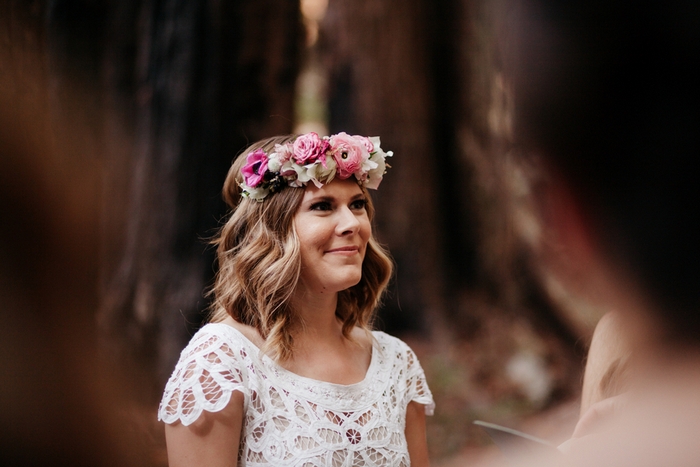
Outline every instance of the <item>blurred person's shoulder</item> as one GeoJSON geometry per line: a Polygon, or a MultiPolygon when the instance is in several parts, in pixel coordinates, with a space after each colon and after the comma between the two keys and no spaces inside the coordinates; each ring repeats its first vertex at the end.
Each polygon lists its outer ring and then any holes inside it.
{"type": "Polygon", "coordinates": [[[658,359],[636,383],[624,410],[616,413],[615,419],[611,420],[604,431],[572,440],[567,447],[566,464],[571,466],[622,467],[630,466],[639,467],[668,465],[676,467],[697,466],[700,459],[700,444],[697,439],[700,429],[700,361],[693,358],[682,362],[658,359]]]}

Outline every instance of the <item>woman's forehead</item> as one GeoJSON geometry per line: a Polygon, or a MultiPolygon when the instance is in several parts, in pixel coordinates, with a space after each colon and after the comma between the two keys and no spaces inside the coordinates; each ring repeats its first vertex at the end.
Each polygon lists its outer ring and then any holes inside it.
{"type": "Polygon", "coordinates": [[[327,184],[317,187],[312,183],[308,183],[305,188],[304,199],[305,200],[316,198],[327,197],[337,198],[340,197],[353,197],[364,193],[356,181],[349,179],[342,180],[340,179],[335,179],[327,184]]]}

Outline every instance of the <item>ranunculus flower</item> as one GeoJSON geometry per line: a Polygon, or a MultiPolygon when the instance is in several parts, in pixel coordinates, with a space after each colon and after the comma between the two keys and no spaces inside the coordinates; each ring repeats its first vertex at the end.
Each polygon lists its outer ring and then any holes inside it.
{"type": "Polygon", "coordinates": [[[293,151],[295,162],[301,165],[305,165],[313,163],[324,158],[325,158],[325,152],[328,147],[328,142],[320,138],[318,134],[314,132],[311,132],[300,136],[293,142],[293,151]]]}
{"type": "Polygon", "coordinates": [[[332,154],[337,166],[337,176],[341,179],[346,179],[357,172],[359,181],[360,173],[363,164],[369,157],[369,152],[362,142],[351,136],[342,132],[331,137],[330,143],[332,154]]]}
{"type": "Polygon", "coordinates": [[[268,157],[262,149],[258,149],[247,155],[246,162],[241,171],[243,175],[245,183],[250,187],[257,187],[262,182],[268,166],[268,157]]]}
{"type": "Polygon", "coordinates": [[[371,139],[367,137],[358,135],[353,135],[353,138],[360,141],[365,147],[370,154],[375,151],[374,146],[374,145],[371,139]]]}

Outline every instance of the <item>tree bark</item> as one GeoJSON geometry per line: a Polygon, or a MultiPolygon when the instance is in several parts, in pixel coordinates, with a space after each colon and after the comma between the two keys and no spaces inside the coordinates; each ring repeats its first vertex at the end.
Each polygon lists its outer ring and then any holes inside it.
{"type": "MultiPolygon", "coordinates": [[[[544,340],[555,335],[563,361],[576,361],[576,343],[580,336],[547,299],[533,269],[523,216],[532,214],[521,208],[530,201],[528,174],[511,153],[512,95],[500,61],[498,19],[504,3],[481,0],[336,0],[329,4],[322,37],[329,69],[330,130],[382,136],[383,147],[396,151],[391,170],[376,196],[378,209],[377,225],[380,238],[389,245],[398,269],[392,297],[380,313],[386,325],[392,332],[422,331],[440,343],[456,337],[468,339],[492,327],[487,324],[499,313],[504,322],[522,321],[532,325],[544,340]]],[[[576,378],[560,379],[565,385],[576,378]]]]}
{"type": "Polygon", "coordinates": [[[250,141],[291,130],[293,94],[301,37],[296,1],[197,2],[180,0],[113,2],[104,62],[107,121],[106,134],[108,168],[105,177],[102,286],[99,320],[105,344],[119,360],[128,361],[148,374],[156,374],[153,398],[159,393],[182,347],[204,318],[208,300],[203,294],[213,275],[213,250],[206,246],[225,210],[219,193],[232,158],[250,141]]]}
{"type": "Polygon", "coordinates": [[[379,191],[373,194],[378,213],[376,224],[380,240],[389,245],[397,266],[397,272],[390,296],[381,311],[380,318],[386,328],[395,331],[422,331],[445,336],[444,313],[445,282],[442,247],[443,227],[442,212],[434,207],[440,203],[437,166],[433,157],[435,141],[432,127],[436,110],[434,103],[434,84],[427,44],[431,43],[432,13],[429,3],[421,0],[337,0],[330,3],[322,30],[323,52],[329,68],[329,82],[330,132],[345,131],[352,134],[381,136],[383,148],[397,155],[388,161],[392,166],[379,191]]]}

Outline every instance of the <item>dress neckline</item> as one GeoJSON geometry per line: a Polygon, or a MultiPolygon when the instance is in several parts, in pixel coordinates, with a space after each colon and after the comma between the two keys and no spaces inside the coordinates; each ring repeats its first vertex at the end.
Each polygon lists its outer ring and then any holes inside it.
{"type": "Polygon", "coordinates": [[[255,353],[255,354],[284,379],[289,380],[296,379],[300,381],[318,385],[322,385],[338,389],[355,389],[360,388],[371,382],[379,364],[377,343],[374,332],[371,333],[373,338],[370,363],[363,379],[355,383],[347,384],[343,384],[320,380],[300,375],[282,367],[266,354],[254,343],[239,330],[225,323],[207,323],[207,326],[216,326],[234,333],[237,337],[245,342],[255,353]]]}

